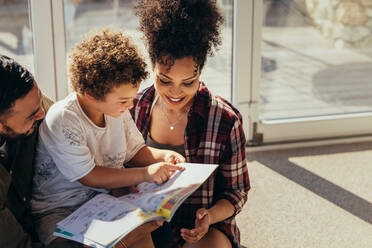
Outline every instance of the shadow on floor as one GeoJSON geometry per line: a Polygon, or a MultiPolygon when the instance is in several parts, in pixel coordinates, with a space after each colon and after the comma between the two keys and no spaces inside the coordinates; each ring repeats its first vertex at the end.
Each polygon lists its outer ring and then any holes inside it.
{"type": "Polygon", "coordinates": [[[311,191],[321,197],[329,201],[355,216],[371,224],[372,224],[372,203],[367,201],[337,185],[289,161],[289,157],[333,154],[357,151],[363,151],[372,150],[372,143],[368,142],[369,143],[360,143],[350,148],[350,145],[339,145],[329,146],[325,149],[321,147],[317,147],[313,149],[306,148],[302,148],[290,150],[270,151],[256,152],[247,154],[250,161],[257,161],[261,164],[269,168],[301,186],[311,191]]]}

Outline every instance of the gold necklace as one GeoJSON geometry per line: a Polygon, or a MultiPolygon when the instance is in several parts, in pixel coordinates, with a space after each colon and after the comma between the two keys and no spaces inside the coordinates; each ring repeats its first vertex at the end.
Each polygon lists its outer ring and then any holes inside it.
{"type": "Polygon", "coordinates": [[[169,125],[171,126],[169,127],[172,132],[175,129],[175,125],[182,119],[183,119],[184,115],[185,112],[186,116],[187,114],[188,113],[190,109],[188,109],[188,110],[183,113],[180,114],[175,122],[172,123],[168,117],[168,116],[165,110],[164,111],[164,107],[162,104],[160,107],[167,120],[169,125]]]}

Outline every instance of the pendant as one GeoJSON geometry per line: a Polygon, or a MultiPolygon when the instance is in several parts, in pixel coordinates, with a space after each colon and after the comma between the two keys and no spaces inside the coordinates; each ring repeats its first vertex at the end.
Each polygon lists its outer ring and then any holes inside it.
{"type": "Polygon", "coordinates": [[[174,126],[172,124],[170,127],[170,130],[174,131],[172,130],[174,130],[174,126]]]}

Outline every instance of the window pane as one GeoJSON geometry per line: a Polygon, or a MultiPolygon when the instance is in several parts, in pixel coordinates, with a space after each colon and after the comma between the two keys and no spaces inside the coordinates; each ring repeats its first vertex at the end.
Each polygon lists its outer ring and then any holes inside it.
{"type": "Polygon", "coordinates": [[[233,25],[233,0],[218,0],[217,3],[224,17],[225,21],[224,26],[221,32],[222,36],[222,44],[219,49],[214,56],[208,58],[206,64],[203,69],[201,76],[201,80],[205,82],[207,86],[214,94],[219,95],[230,101],[231,101],[232,75],[232,49],[233,25]]]}
{"type": "Polygon", "coordinates": [[[14,59],[18,62],[26,67],[34,74],[34,68],[32,44],[32,32],[30,23],[29,10],[28,0],[0,0],[0,54],[8,56],[14,59]]]}
{"type": "Polygon", "coordinates": [[[262,70],[260,119],[280,119],[302,117],[356,113],[372,111],[372,85],[371,81],[372,73],[372,6],[370,1],[298,0],[264,0],[262,43],[262,70]]]}
{"type": "MultiPolygon", "coordinates": [[[[71,47],[80,42],[83,35],[94,29],[108,27],[118,29],[123,29],[126,34],[131,36],[140,49],[142,54],[147,58],[148,70],[151,70],[147,52],[141,38],[141,32],[137,30],[139,24],[138,19],[134,14],[133,8],[136,2],[135,0],[64,0],[65,31],[66,35],[66,45],[67,57],[70,52],[71,47]]],[[[221,47],[214,57],[209,59],[203,70],[202,78],[210,89],[216,93],[221,95],[230,100],[231,98],[231,77],[232,35],[232,4],[233,0],[220,0],[218,3],[226,19],[226,27],[222,30],[223,39],[223,43],[221,47]]],[[[141,88],[147,87],[153,83],[154,79],[151,72],[149,79],[141,85],[141,88]]]]}

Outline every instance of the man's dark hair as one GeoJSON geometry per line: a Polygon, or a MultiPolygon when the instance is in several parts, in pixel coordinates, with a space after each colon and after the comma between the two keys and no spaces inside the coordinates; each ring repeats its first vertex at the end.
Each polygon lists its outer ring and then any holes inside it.
{"type": "Polygon", "coordinates": [[[14,104],[16,100],[23,97],[33,88],[34,82],[34,78],[30,72],[24,67],[12,59],[4,55],[0,55],[0,116],[4,115],[9,113],[14,104]]]}

